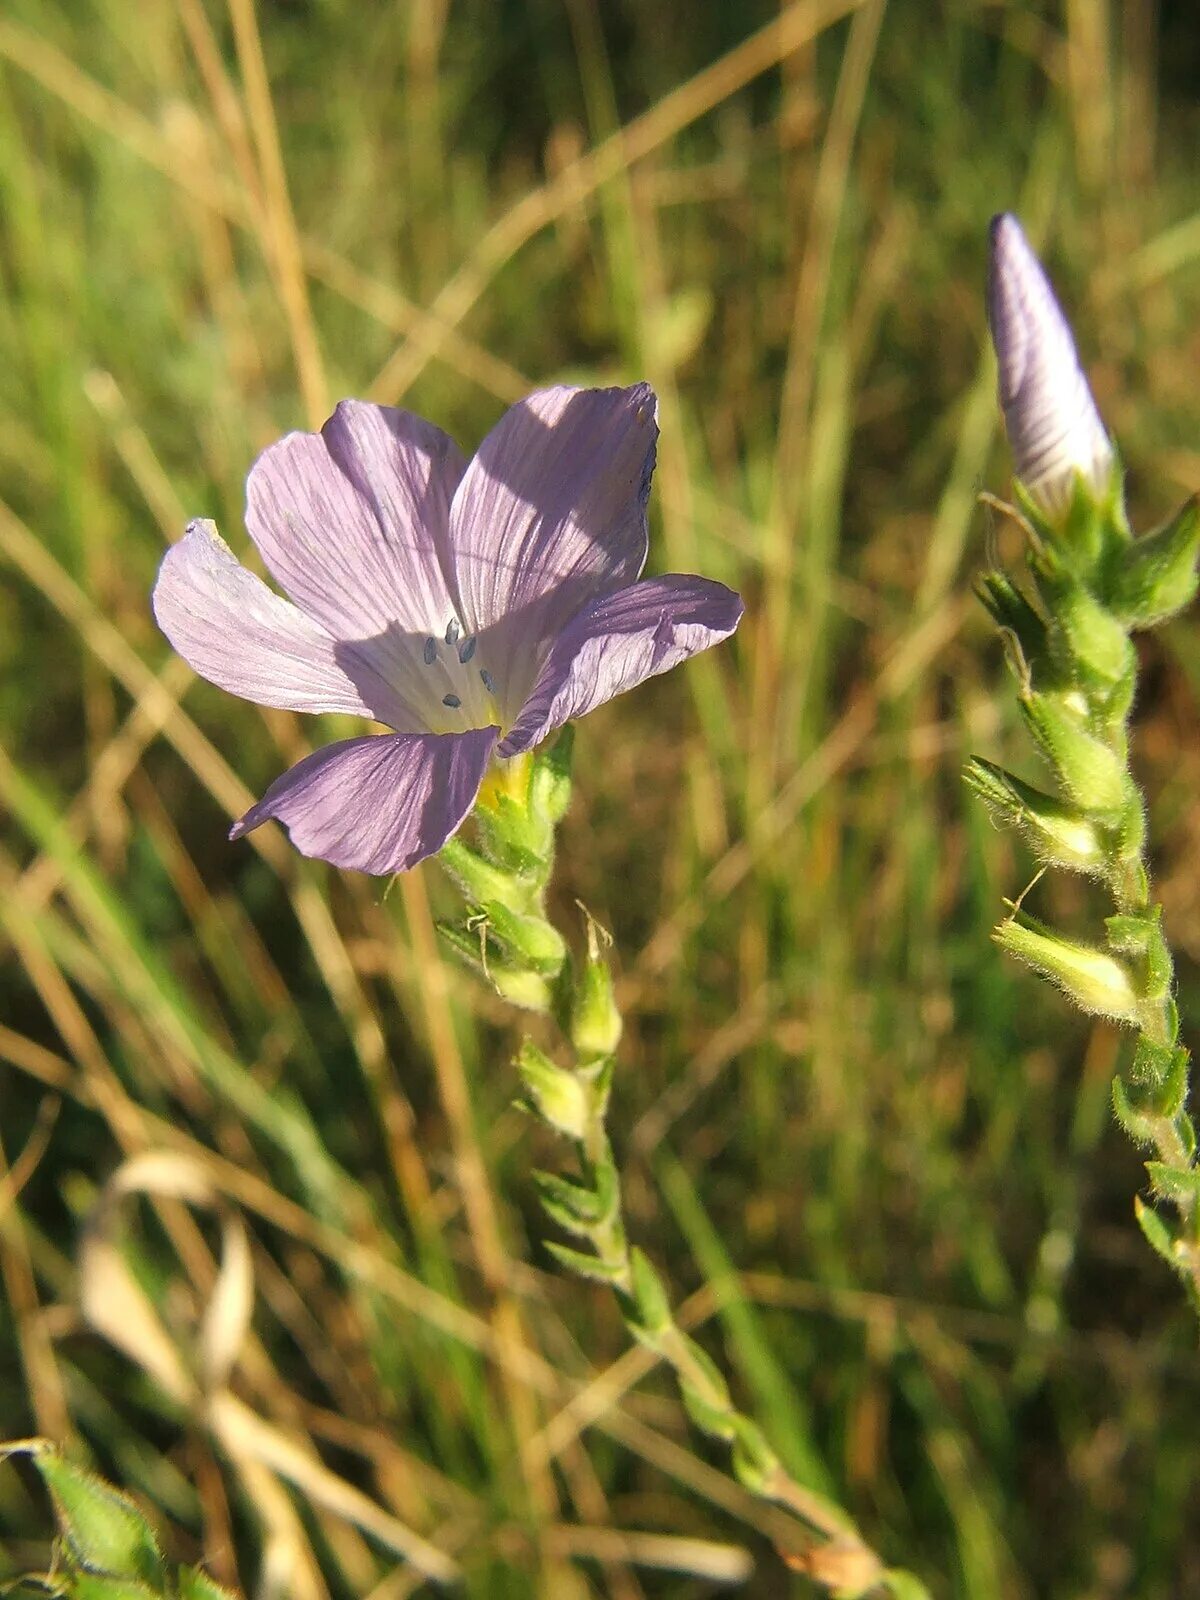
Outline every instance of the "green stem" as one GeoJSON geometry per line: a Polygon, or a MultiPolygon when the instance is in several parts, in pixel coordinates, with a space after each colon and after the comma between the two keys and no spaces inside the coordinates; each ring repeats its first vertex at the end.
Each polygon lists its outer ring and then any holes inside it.
{"type": "MultiPolygon", "coordinates": [[[[914,1600],[927,1600],[924,1590],[910,1574],[890,1574],[841,1507],[796,1482],[765,1438],[757,1423],[734,1406],[724,1378],[703,1349],[678,1325],[656,1272],[643,1257],[636,1267],[625,1229],[619,1182],[605,1121],[605,1097],[595,1094],[578,1144],[585,1181],[597,1189],[601,1173],[613,1184],[613,1199],[604,1218],[579,1233],[584,1234],[604,1268],[604,1278],[615,1289],[626,1325],[637,1340],[648,1347],[673,1370],[692,1418],[704,1434],[732,1446],[738,1479],[758,1497],[781,1506],[804,1525],[798,1558],[810,1575],[838,1594],[859,1595],[903,1577],[914,1600]]],[[[598,1082],[600,1068],[592,1064],[579,1071],[593,1086],[598,1082]]]]}

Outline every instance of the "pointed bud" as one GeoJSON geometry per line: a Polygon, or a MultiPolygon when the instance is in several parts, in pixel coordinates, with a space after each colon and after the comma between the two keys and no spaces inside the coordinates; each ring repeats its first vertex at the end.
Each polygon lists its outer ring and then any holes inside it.
{"type": "Polygon", "coordinates": [[[622,1292],[628,1291],[629,1269],[625,1261],[608,1261],[596,1256],[591,1256],[554,1241],[545,1241],[544,1249],[566,1269],[583,1278],[603,1283],[622,1292]]]}
{"type": "Polygon", "coordinates": [[[1195,596],[1197,589],[1197,558],[1200,551],[1200,504],[1194,496],[1166,526],[1134,541],[1124,552],[1124,559],[1110,582],[1108,599],[1113,611],[1128,626],[1140,629],[1156,625],[1183,609],[1195,596]]]}
{"type": "Polygon", "coordinates": [[[131,1499],[99,1477],[66,1461],[54,1451],[37,1451],[31,1457],[52,1498],[62,1537],[72,1560],[85,1569],[111,1578],[149,1584],[152,1592],[165,1587],[166,1575],[157,1541],[145,1517],[131,1499]]]}
{"type": "Polygon", "coordinates": [[[1086,704],[1075,705],[1083,696],[1033,693],[1022,696],[1021,709],[1032,735],[1073,803],[1089,813],[1117,812],[1126,806],[1133,791],[1123,761],[1108,744],[1091,733],[1087,725],[1086,704]]]}
{"type": "Polygon", "coordinates": [[[590,1098],[587,1084],[574,1073],[559,1066],[527,1039],[523,1041],[515,1063],[531,1106],[546,1122],[565,1135],[577,1141],[582,1141],[588,1128],[591,1114],[590,1098]]]}
{"type": "Polygon", "coordinates": [[[1128,969],[1106,951],[1062,938],[1023,913],[1017,912],[994,931],[993,937],[1000,946],[1054,983],[1084,1011],[1127,1023],[1137,1021],[1139,997],[1128,969]]]}
{"type": "Polygon", "coordinates": [[[1077,474],[1098,498],[1107,490],[1115,457],[1081,367],[1072,334],[1043,269],[1015,217],[1005,213],[992,220],[987,310],[999,366],[999,392],[1016,473],[1037,506],[1054,519],[1063,518],[1071,506],[1077,474]]]}
{"type": "Polygon", "coordinates": [[[1030,600],[1005,573],[993,571],[984,574],[977,583],[976,592],[980,600],[1000,629],[1017,640],[1027,671],[1045,658],[1048,646],[1046,622],[1030,600]]]}
{"type": "Polygon", "coordinates": [[[569,1025],[571,1041],[582,1065],[588,1065],[614,1053],[620,1040],[623,1023],[615,998],[611,972],[602,954],[597,924],[587,916],[587,956],[574,985],[569,1025]]]}
{"type": "Polygon", "coordinates": [[[971,758],[964,770],[965,783],[983,800],[997,821],[1016,826],[1041,860],[1069,869],[1091,874],[1104,872],[1111,849],[1103,832],[1095,822],[1077,810],[1015,777],[1000,767],[979,758],[971,758]]]}

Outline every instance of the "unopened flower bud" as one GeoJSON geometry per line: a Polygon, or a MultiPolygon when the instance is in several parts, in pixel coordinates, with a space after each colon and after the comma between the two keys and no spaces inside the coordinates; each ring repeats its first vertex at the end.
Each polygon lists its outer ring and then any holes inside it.
{"type": "Polygon", "coordinates": [[[1082,370],[1072,334],[1043,269],[1015,216],[1003,213],[992,221],[987,310],[999,366],[999,392],[1016,475],[1038,507],[1053,519],[1063,518],[1070,507],[1077,475],[1099,497],[1107,488],[1114,462],[1113,451],[1082,370]]]}
{"type": "Polygon", "coordinates": [[[553,991],[547,979],[527,968],[512,967],[501,963],[489,962],[486,971],[486,975],[498,995],[509,1003],[525,1009],[549,1015],[553,1007],[553,991]]]}
{"type": "Polygon", "coordinates": [[[587,956],[575,982],[570,1015],[570,1037],[581,1063],[587,1065],[614,1053],[620,1040],[622,1029],[622,1018],[615,999],[611,972],[600,948],[600,939],[596,924],[589,916],[587,926],[587,956]]]}
{"type": "Polygon", "coordinates": [[[1124,1022],[1137,1021],[1139,998],[1127,967],[1104,950],[1065,939],[1021,913],[1016,913],[996,929],[993,936],[1000,946],[1056,984],[1084,1011],[1124,1022]]]}
{"type": "Polygon", "coordinates": [[[974,757],[964,769],[965,782],[983,799],[997,820],[1017,827],[1040,859],[1073,870],[1088,873],[1103,872],[1112,849],[1094,820],[991,763],[974,757]]]}
{"type": "Polygon", "coordinates": [[[439,853],[438,860],[468,900],[476,904],[499,900],[507,902],[524,895],[524,889],[514,884],[512,875],[500,867],[486,860],[457,835],[447,840],[439,853]]]}
{"type": "Polygon", "coordinates": [[[566,946],[561,934],[545,918],[535,914],[516,913],[501,901],[483,903],[482,910],[488,920],[488,927],[506,949],[514,965],[524,965],[545,978],[555,978],[566,960],[566,946]]]}
{"type": "Polygon", "coordinates": [[[530,1041],[524,1040],[515,1063],[530,1104],[544,1120],[560,1132],[578,1141],[583,1139],[588,1126],[591,1108],[588,1085],[574,1073],[557,1065],[530,1041]]]}

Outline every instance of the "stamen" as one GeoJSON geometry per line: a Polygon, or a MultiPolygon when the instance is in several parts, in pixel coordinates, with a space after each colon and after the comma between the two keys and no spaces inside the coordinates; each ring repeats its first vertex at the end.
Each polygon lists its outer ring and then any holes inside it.
{"type": "Polygon", "coordinates": [[[462,704],[460,697],[452,693],[448,693],[443,698],[442,704],[451,709],[460,709],[462,704]]]}
{"type": "Polygon", "coordinates": [[[448,624],[445,634],[445,641],[448,646],[453,646],[458,640],[460,636],[461,630],[457,619],[452,618],[448,624]]]}
{"type": "Polygon", "coordinates": [[[483,684],[488,693],[495,693],[495,686],[493,678],[491,674],[485,667],[480,670],[480,677],[483,684]]]}
{"type": "Polygon", "coordinates": [[[458,646],[458,658],[461,664],[465,664],[470,661],[475,653],[477,645],[477,638],[473,636],[466,639],[458,646]]]}
{"type": "Polygon", "coordinates": [[[435,662],[437,655],[437,645],[434,638],[431,636],[426,639],[423,649],[423,658],[425,665],[429,666],[435,662]]]}

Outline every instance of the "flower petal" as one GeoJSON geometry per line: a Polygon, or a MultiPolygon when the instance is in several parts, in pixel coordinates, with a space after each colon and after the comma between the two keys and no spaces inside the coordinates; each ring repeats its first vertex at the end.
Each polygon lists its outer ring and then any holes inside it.
{"type": "Polygon", "coordinates": [[[190,523],[182,540],[166,552],[151,599],[158,624],[175,649],[199,675],[222,688],[258,704],[307,712],[346,712],[395,724],[404,712],[392,691],[362,652],[343,651],[323,628],[269,589],[258,577],[241,567],[211,521],[199,520],[190,523]]]}
{"type": "Polygon", "coordinates": [[[448,582],[448,523],[450,502],[466,465],[459,449],[445,433],[409,412],[345,399],[318,434],[294,431],[261,453],[247,479],[247,527],[270,572],[301,609],[343,642],[378,636],[416,635],[418,649],[426,636],[441,634],[454,612],[448,582]]]}
{"type": "Polygon", "coordinates": [[[992,220],[987,309],[998,360],[1000,398],[1017,476],[1046,511],[1057,516],[1068,508],[1077,471],[1100,493],[1106,488],[1113,463],[1113,451],[1081,367],[1073,336],[1042,267],[1015,216],[1003,213],[992,220]]]}
{"type": "Polygon", "coordinates": [[[458,486],[450,512],[451,541],[463,623],[470,635],[486,631],[490,667],[505,715],[514,715],[531,687],[546,643],[580,610],[599,595],[632,582],[641,570],[647,551],[646,509],[657,439],[655,396],[646,384],[624,389],[589,390],[558,387],[534,393],[511,408],[485,439],[458,486]]]}
{"type": "Polygon", "coordinates": [[[514,755],[541,741],[555,728],[728,637],[735,630],[744,608],[739,596],[719,583],[693,576],[673,575],[643,581],[597,600],[562,633],[551,648],[532,694],[497,751],[502,756],[514,755]]]}
{"type": "Polygon", "coordinates": [[[403,871],[436,852],[459,827],[472,806],[496,742],[497,729],[490,728],[449,735],[382,735],[337,742],[318,750],[285,773],[230,831],[234,840],[273,817],[287,825],[293,845],[304,855],[325,860],[337,866],[379,875],[403,871]]]}

